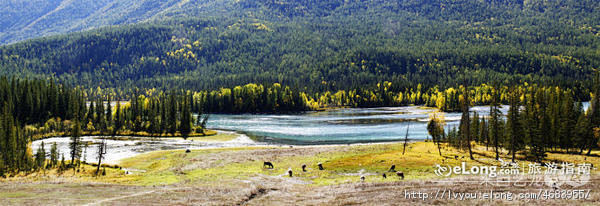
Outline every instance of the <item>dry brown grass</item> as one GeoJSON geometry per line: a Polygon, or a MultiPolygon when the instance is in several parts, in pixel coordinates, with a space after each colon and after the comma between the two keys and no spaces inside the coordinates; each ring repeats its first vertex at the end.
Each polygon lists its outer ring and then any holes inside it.
{"type": "MultiPolygon", "coordinates": [[[[116,174],[111,170],[107,177],[97,179],[83,176],[69,176],[41,178],[23,177],[0,183],[0,205],[46,205],[67,204],[132,205],[410,205],[446,204],[455,205],[524,205],[528,204],[563,205],[597,204],[600,200],[600,178],[595,174],[590,183],[580,188],[562,187],[560,189],[590,189],[590,198],[585,200],[534,200],[530,201],[518,200],[461,200],[444,198],[423,200],[414,198],[405,198],[404,191],[419,191],[433,194],[440,190],[451,190],[455,192],[487,192],[491,190],[498,192],[536,192],[540,189],[552,189],[547,186],[528,185],[523,187],[481,185],[478,178],[461,176],[444,179],[420,175],[431,174],[431,164],[444,160],[453,165],[458,161],[467,161],[471,164],[495,164],[491,153],[479,148],[478,162],[463,159],[456,160],[439,157],[430,143],[412,143],[406,155],[401,156],[400,144],[390,144],[308,147],[259,147],[198,150],[187,153],[180,151],[162,151],[145,154],[123,161],[122,165],[133,168],[148,170],[148,172],[131,175],[116,174]],[[395,164],[407,173],[407,180],[400,180],[390,173],[385,181],[378,175],[366,176],[366,182],[360,182],[357,175],[351,176],[363,168],[369,174],[378,172],[388,168],[390,164],[395,164]],[[276,165],[274,170],[262,168],[262,161],[271,161],[276,165]],[[315,162],[325,162],[326,170],[320,171],[313,167],[315,162]],[[290,167],[294,167],[295,175],[291,179],[283,174],[290,167]],[[305,173],[299,171],[299,166],[304,163],[309,164],[309,171],[305,173]]],[[[600,165],[599,157],[587,157],[575,155],[550,154],[549,158],[559,160],[585,161],[600,165]]],[[[443,155],[452,157],[460,151],[447,149],[443,155]]]]}

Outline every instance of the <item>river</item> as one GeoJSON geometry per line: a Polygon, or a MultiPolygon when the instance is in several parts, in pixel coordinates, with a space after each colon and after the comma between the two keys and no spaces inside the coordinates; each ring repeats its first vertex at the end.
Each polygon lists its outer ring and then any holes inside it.
{"type": "MultiPolygon", "coordinates": [[[[239,135],[236,139],[225,142],[205,142],[185,140],[178,138],[167,138],[133,137],[126,140],[111,139],[106,140],[110,151],[107,153],[105,162],[116,164],[121,159],[146,152],[158,150],[187,149],[250,146],[269,144],[301,145],[342,144],[399,141],[404,140],[408,126],[408,138],[413,141],[423,140],[428,138],[426,126],[430,116],[435,109],[416,106],[408,106],[406,107],[352,108],[336,109],[332,110],[294,114],[212,114],[207,124],[208,129],[223,130],[218,132],[235,132],[239,135]]],[[[35,152],[43,140],[49,153],[51,143],[56,142],[61,152],[69,159],[68,151],[70,140],[67,136],[34,141],[31,147],[35,152]]],[[[96,136],[84,136],[81,140],[91,144],[82,160],[96,161],[96,144],[102,140],[96,136]]],[[[442,113],[446,122],[446,129],[457,127],[462,113],[442,113]]],[[[471,112],[476,112],[486,117],[489,113],[489,106],[477,106],[471,108],[471,112]]],[[[505,115],[508,110],[508,106],[502,106],[500,110],[505,115]]],[[[586,109],[589,103],[584,103],[586,109]]]]}
{"type": "MultiPolygon", "coordinates": [[[[257,141],[277,143],[303,145],[320,144],[339,144],[396,141],[404,140],[408,126],[408,139],[413,140],[423,140],[428,138],[428,133],[426,127],[431,114],[436,109],[416,106],[401,107],[359,108],[348,108],[306,113],[281,115],[275,114],[212,114],[206,126],[212,129],[230,130],[244,133],[257,141]]],[[[441,113],[446,121],[446,129],[457,127],[462,113],[441,113]]],[[[484,106],[470,108],[472,112],[476,111],[481,115],[488,115],[490,107],[484,106]]],[[[500,109],[503,113],[507,112],[508,107],[504,106],[500,109]]]]}

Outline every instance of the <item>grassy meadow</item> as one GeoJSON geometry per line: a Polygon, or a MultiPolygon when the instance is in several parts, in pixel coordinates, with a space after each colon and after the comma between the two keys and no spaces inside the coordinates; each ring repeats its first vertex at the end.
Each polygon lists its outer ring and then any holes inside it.
{"type": "MultiPolygon", "coordinates": [[[[444,148],[440,157],[436,145],[431,142],[414,142],[408,144],[403,155],[403,143],[392,143],[349,145],[311,146],[271,146],[192,150],[189,154],[182,150],[158,151],[146,153],[122,160],[116,168],[106,168],[106,176],[95,176],[95,166],[83,165],[78,173],[68,170],[60,173],[56,170],[52,170],[3,179],[1,185],[21,188],[17,190],[0,189],[0,201],[5,200],[14,203],[38,203],[57,199],[60,193],[47,192],[37,193],[20,191],[48,191],[52,188],[65,191],[85,185],[91,185],[83,190],[75,192],[79,200],[73,202],[99,202],[105,204],[133,201],[137,195],[150,195],[160,202],[164,195],[180,200],[182,204],[196,203],[233,204],[268,204],[272,201],[283,201],[278,203],[287,204],[281,198],[295,194],[308,194],[319,196],[316,192],[329,188],[342,188],[343,193],[331,195],[350,195],[348,200],[330,199],[304,203],[310,204],[353,203],[355,196],[362,196],[357,190],[378,193],[388,187],[399,188],[415,188],[415,184],[431,183],[441,179],[434,174],[435,164],[459,165],[463,161],[470,165],[500,165],[490,147],[488,151],[484,146],[475,146],[475,160],[470,160],[467,153],[448,147],[444,148]],[[406,177],[403,181],[393,173],[387,171],[391,165],[396,165],[396,170],[404,172],[406,177]],[[85,199],[79,192],[96,190],[100,190],[97,197],[85,199]],[[121,196],[114,194],[116,188],[126,188],[128,193],[121,196]],[[270,161],[275,165],[274,169],[263,168],[263,161],[270,161]],[[301,172],[301,164],[307,164],[307,172],[301,172]],[[287,172],[290,167],[294,173],[293,177],[288,177],[287,172]],[[320,161],[326,170],[319,170],[317,165],[320,161]],[[382,172],[387,172],[388,179],[382,178],[382,172]],[[361,182],[360,176],[365,176],[365,182],[361,182]],[[190,199],[189,194],[199,195],[190,199]],[[20,182],[18,187],[11,183],[20,182]],[[125,175],[125,170],[133,173],[125,175]],[[272,196],[277,193],[283,196],[272,196]]],[[[600,164],[600,158],[597,151],[590,156],[576,155],[560,153],[548,153],[548,161],[600,164]]],[[[232,138],[226,135],[212,137],[194,137],[207,141],[227,140],[232,138]]],[[[508,152],[502,151],[502,159],[509,160],[508,152]]],[[[468,177],[450,176],[451,179],[468,177]]],[[[369,203],[361,200],[359,204],[369,203]]],[[[482,189],[478,185],[473,189],[482,189]]],[[[598,194],[594,193],[594,198],[598,198],[598,194]]]]}

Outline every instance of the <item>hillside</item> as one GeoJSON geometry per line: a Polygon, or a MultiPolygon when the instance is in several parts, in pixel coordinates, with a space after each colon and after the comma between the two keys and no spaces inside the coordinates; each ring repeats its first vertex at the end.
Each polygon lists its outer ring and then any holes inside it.
{"type": "Polygon", "coordinates": [[[154,18],[165,12],[178,9],[184,4],[190,1],[170,0],[165,1],[151,0],[39,0],[27,0],[23,1],[13,0],[9,0],[0,2],[0,16],[5,17],[0,20],[0,44],[4,44],[35,37],[45,36],[85,30],[102,26],[127,24],[139,22],[154,18]]]}
{"type": "MultiPolygon", "coordinates": [[[[9,16],[23,21],[2,21],[2,30],[20,32],[25,35],[2,32],[4,42],[48,34],[82,30],[96,26],[120,24],[124,25],[30,40],[1,47],[0,74],[33,77],[55,76],[62,81],[93,88],[100,87],[130,88],[135,87],[182,88],[195,90],[234,86],[249,83],[280,83],[305,90],[320,91],[363,87],[385,81],[393,82],[392,90],[415,88],[420,84],[427,88],[438,86],[445,87],[460,84],[477,85],[482,83],[519,84],[524,82],[564,86],[580,91],[588,91],[591,70],[600,67],[600,5],[594,1],[523,1],[513,0],[479,1],[471,0],[387,1],[338,0],[316,1],[303,0],[285,1],[262,0],[256,1],[146,1],[118,1],[94,1],[95,7],[87,7],[89,11],[78,9],[84,1],[53,1],[28,12],[15,12],[9,16]],[[33,17],[31,22],[25,22],[27,15],[33,17]]],[[[35,1],[29,1],[16,7],[27,11],[35,1]]],[[[3,17],[9,9],[3,9],[3,17]]]]}

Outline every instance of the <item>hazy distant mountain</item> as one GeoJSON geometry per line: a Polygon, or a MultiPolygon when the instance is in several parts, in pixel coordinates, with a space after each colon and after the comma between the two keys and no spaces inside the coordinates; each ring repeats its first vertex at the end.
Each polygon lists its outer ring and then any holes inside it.
{"type": "Polygon", "coordinates": [[[35,37],[51,35],[84,30],[101,26],[126,24],[139,22],[155,18],[171,11],[181,11],[183,6],[202,6],[207,7],[217,1],[205,0],[200,1],[188,0],[5,0],[0,2],[0,43],[3,44],[35,37]]]}
{"type": "MultiPolygon", "coordinates": [[[[440,17],[459,20],[480,20],[505,13],[503,9],[516,9],[541,13],[548,12],[552,17],[557,10],[564,18],[573,17],[580,17],[589,18],[588,14],[599,11],[597,2],[591,1],[561,0],[552,1],[534,0],[5,0],[0,2],[0,44],[4,44],[31,38],[84,30],[103,26],[133,23],[173,16],[186,17],[196,17],[219,16],[227,15],[257,17],[266,16],[287,17],[302,16],[321,17],[333,14],[349,16],[365,14],[367,10],[377,13],[379,11],[408,12],[421,16],[436,18],[440,17]]],[[[577,19],[573,18],[573,23],[599,19],[577,19]]]]}

